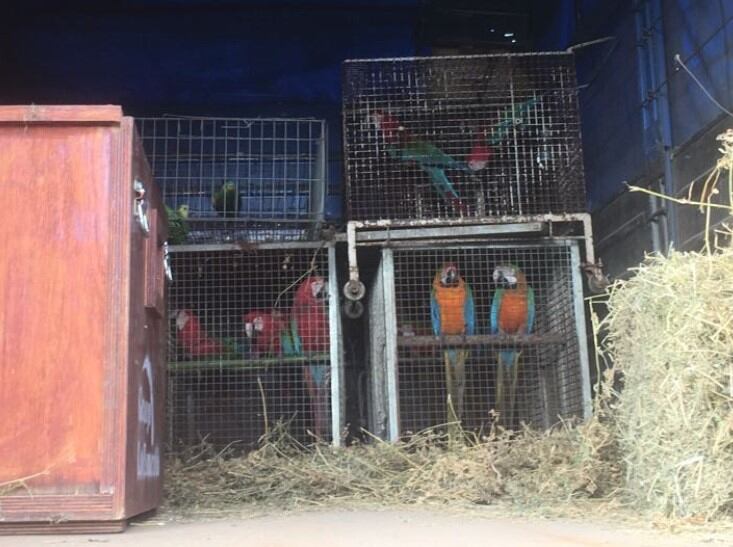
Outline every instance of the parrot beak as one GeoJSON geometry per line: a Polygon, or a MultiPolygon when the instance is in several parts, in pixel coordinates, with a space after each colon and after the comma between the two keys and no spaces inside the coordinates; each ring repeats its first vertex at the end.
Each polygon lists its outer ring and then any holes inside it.
{"type": "Polygon", "coordinates": [[[495,269],[492,276],[495,283],[505,283],[508,285],[516,285],[517,281],[517,277],[513,269],[504,267],[500,267],[495,269]]]}
{"type": "Polygon", "coordinates": [[[245,325],[245,333],[247,338],[252,338],[253,334],[253,323],[251,322],[246,322],[245,325]]]}
{"type": "Polygon", "coordinates": [[[448,286],[452,286],[458,282],[459,275],[456,267],[451,265],[445,268],[442,278],[443,285],[448,286]]]}
{"type": "Polygon", "coordinates": [[[328,294],[325,283],[321,280],[317,280],[319,281],[314,281],[311,285],[312,295],[316,300],[324,302],[328,300],[328,294]]]}
{"type": "Polygon", "coordinates": [[[325,284],[322,284],[318,292],[317,296],[321,301],[326,302],[328,301],[328,292],[326,288],[325,284]]]}
{"type": "Polygon", "coordinates": [[[188,322],[189,318],[189,314],[182,310],[176,313],[176,326],[177,330],[182,330],[188,322]]]}

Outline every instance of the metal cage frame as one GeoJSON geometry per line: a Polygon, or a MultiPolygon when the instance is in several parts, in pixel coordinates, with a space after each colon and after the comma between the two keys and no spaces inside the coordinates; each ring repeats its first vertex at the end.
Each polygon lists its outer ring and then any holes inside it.
{"type": "MultiPolygon", "coordinates": [[[[571,286],[572,308],[575,330],[573,344],[577,344],[577,360],[579,367],[574,373],[580,389],[580,400],[574,404],[581,411],[573,416],[587,421],[592,412],[589,360],[586,331],[586,315],[581,272],[581,253],[578,239],[557,237],[538,239],[526,236],[512,239],[502,239],[488,228],[477,227],[472,237],[449,237],[444,230],[442,239],[378,241],[362,241],[362,245],[373,245],[381,247],[381,263],[376,276],[368,290],[367,311],[370,320],[367,365],[369,379],[369,428],[372,433],[387,441],[396,442],[406,433],[401,420],[399,351],[402,344],[398,335],[397,298],[395,283],[395,254],[404,251],[413,251],[441,249],[500,249],[504,250],[529,249],[566,249],[569,254],[568,271],[571,286]]],[[[555,417],[546,413],[540,426],[546,428],[554,423],[555,417]]],[[[542,401],[542,408],[561,407],[563,403],[559,401],[542,401]]],[[[502,341],[498,335],[481,336],[498,345],[502,341]]],[[[560,408],[559,413],[564,417],[572,417],[560,408]]]]}
{"type": "MultiPolygon", "coordinates": [[[[240,244],[204,244],[172,246],[170,250],[174,266],[172,273],[174,286],[176,282],[175,258],[183,255],[202,256],[213,253],[223,254],[249,252],[258,253],[296,251],[317,251],[322,248],[326,254],[327,270],[328,318],[329,336],[330,404],[330,422],[329,427],[330,441],[333,446],[339,446],[343,443],[342,434],[345,424],[344,364],[335,241],[311,241],[309,242],[282,242],[250,243],[244,250],[240,244]]],[[[169,415],[168,419],[169,449],[174,453],[187,447],[186,441],[173,446],[173,441],[181,437],[174,435],[174,428],[182,426],[173,423],[178,415],[171,406],[175,404],[176,396],[175,390],[186,387],[177,386],[177,378],[179,374],[196,374],[199,379],[202,373],[219,372],[231,372],[230,363],[216,358],[204,360],[199,364],[185,362],[181,370],[174,357],[176,342],[171,334],[169,341],[170,352],[168,367],[169,415]]],[[[189,422],[192,418],[191,413],[196,413],[193,392],[189,391],[185,397],[187,418],[189,422]]],[[[169,298],[169,318],[173,319],[173,300],[169,298]]],[[[243,359],[245,361],[258,361],[257,357],[243,359]]],[[[289,358],[283,357],[279,361],[287,362],[289,358]]],[[[244,314],[245,308],[236,308],[244,314]]],[[[267,361],[279,359],[266,358],[267,361]]],[[[196,442],[195,438],[187,442],[196,442]]],[[[263,305],[256,301],[255,305],[263,305]]]]}
{"type": "Polygon", "coordinates": [[[346,60],[343,64],[343,129],[347,216],[348,220],[411,219],[453,219],[550,213],[575,213],[585,211],[583,163],[574,57],[570,51],[346,60]],[[437,156],[426,146],[437,147],[437,156]]]}
{"type": "Polygon", "coordinates": [[[324,220],[325,197],[328,184],[328,128],[325,120],[312,118],[247,118],[180,116],[165,115],[160,117],[140,117],[135,120],[138,133],[155,178],[161,188],[166,205],[172,210],[187,205],[189,232],[185,240],[173,244],[214,243],[241,241],[305,241],[315,238],[324,220]],[[225,193],[219,209],[215,209],[215,196],[226,181],[236,185],[230,195],[225,193]]]}

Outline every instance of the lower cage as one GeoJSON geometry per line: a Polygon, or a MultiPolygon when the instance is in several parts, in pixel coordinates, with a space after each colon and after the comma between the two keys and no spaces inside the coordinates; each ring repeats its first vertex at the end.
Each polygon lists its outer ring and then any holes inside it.
{"type": "Polygon", "coordinates": [[[494,420],[507,428],[518,428],[522,423],[545,428],[562,418],[587,417],[590,412],[590,392],[582,284],[578,246],[575,240],[547,240],[540,242],[463,244],[459,241],[425,244],[410,243],[383,249],[379,270],[370,288],[368,307],[369,319],[370,427],[373,433],[393,441],[403,435],[460,419],[464,429],[480,433],[488,428],[494,420]],[[471,288],[473,332],[441,332],[436,336],[433,325],[436,309],[430,305],[437,272],[450,263],[454,265],[461,279],[471,288]],[[492,305],[497,294],[509,302],[503,276],[495,272],[507,268],[523,274],[534,298],[534,321],[524,330],[497,332],[501,319],[492,320],[492,305]],[[448,403],[448,393],[452,393],[450,409],[448,403]]]}
{"type": "Polygon", "coordinates": [[[171,248],[173,278],[169,295],[169,448],[175,452],[205,441],[218,448],[229,447],[243,451],[255,447],[262,435],[281,422],[298,441],[309,443],[317,438],[339,444],[343,418],[342,374],[338,296],[334,247],[328,242],[251,244],[244,248],[220,245],[171,248]]]}

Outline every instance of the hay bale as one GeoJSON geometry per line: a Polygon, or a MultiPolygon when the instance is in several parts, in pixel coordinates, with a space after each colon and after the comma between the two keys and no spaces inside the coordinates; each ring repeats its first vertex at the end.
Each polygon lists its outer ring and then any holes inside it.
{"type": "Polygon", "coordinates": [[[622,376],[623,386],[613,407],[619,445],[624,458],[627,491],[638,506],[675,517],[697,517],[709,520],[732,510],[733,497],[733,251],[725,249],[716,254],[683,253],[673,252],[667,257],[650,257],[639,267],[635,276],[612,290],[608,303],[609,314],[603,322],[608,334],[604,342],[605,350],[622,376]]]}

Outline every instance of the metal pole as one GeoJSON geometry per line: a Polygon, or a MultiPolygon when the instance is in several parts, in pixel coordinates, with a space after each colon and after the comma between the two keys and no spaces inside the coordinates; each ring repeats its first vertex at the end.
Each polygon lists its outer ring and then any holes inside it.
{"type": "Polygon", "coordinates": [[[571,269],[575,324],[577,337],[580,373],[581,377],[582,411],[583,419],[588,420],[592,414],[592,398],[590,382],[589,356],[587,344],[588,344],[586,327],[585,306],[583,292],[583,284],[580,272],[580,255],[578,247],[576,243],[570,244],[571,260],[571,269]]]}
{"type": "Polygon", "coordinates": [[[382,254],[383,266],[385,317],[385,357],[388,404],[388,421],[389,441],[394,442],[399,440],[400,425],[399,412],[398,374],[397,366],[398,362],[397,345],[397,325],[395,291],[393,253],[391,249],[384,249],[382,254]]]}
{"type": "Polygon", "coordinates": [[[342,341],[339,307],[339,293],[337,275],[335,246],[331,244],[328,248],[329,274],[328,282],[329,300],[330,353],[331,387],[331,414],[332,444],[336,447],[341,446],[341,430],[343,426],[342,418],[344,406],[343,373],[341,339],[342,341]]]}

